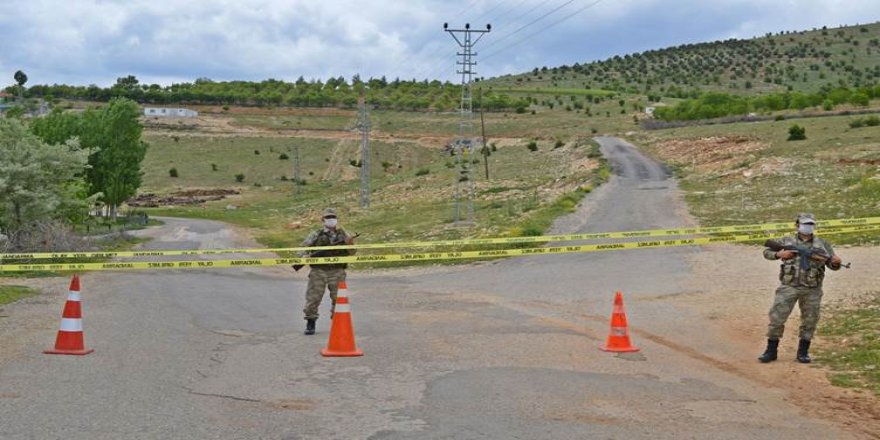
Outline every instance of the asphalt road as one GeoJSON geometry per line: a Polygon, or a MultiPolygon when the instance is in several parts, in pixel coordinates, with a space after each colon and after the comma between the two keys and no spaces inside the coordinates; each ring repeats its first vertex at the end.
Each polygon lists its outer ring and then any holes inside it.
{"type": "MultiPolygon", "coordinates": [[[[32,347],[0,363],[0,439],[238,438],[303,439],[492,439],[675,438],[745,439],[849,438],[846,432],[803,413],[770,384],[749,377],[748,371],[715,356],[725,350],[722,336],[677,300],[691,271],[686,256],[699,248],[530,257],[463,266],[349,273],[357,344],[367,354],[360,358],[321,358],[330,322],[322,316],[316,337],[302,336],[302,310],[305,275],[285,268],[85,274],[83,278],[86,342],[96,352],[86,357],[46,356],[39,352],[53,341],[58,315],[30,323],[30,331],[10,329],[2,337],[19,337],[32,347]],[[617,356],[598,350],[607,334],[613,292],[623,291],[635,343],[642,352],[617,356]]],[[[557,229],[595,232],[677,226],[689,223],[675,183],[664,168],[619,139],[598,138],[616,176],[588,198],[577,214],[559,221],[557,229]]],[[[161,227],[144,233],[154,237],[146,248],[218,248],[253,245],[217,221],[171,220],[161,227]]],[[[51,308],[60,311],[64,297],[57,291],[51,308]]],[[[742,355],[752,363],[757,352],[742,355]]]]}

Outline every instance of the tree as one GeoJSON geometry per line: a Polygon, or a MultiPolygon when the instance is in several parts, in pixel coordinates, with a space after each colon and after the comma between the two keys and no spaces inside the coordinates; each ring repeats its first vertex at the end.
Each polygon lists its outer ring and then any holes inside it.
{"type": "Polygon", "coordinates": [[[59,108],[45,117],[34,121],[30,130],[44,141],[53,144],[63,143],[72,138],[78,138],[82,146],[91,150],[88,161],[90,166],[85,175],[89,194],[101,193],[100,199],[108,207],[110,216],[115,219],[118,205],[134,195],[142,182],[141,164],[145,156],[147,144],[140,140],[143,128],[138,120],[140,113],[139,107],[131,100],[124,98],[111,99],[110,104],[99,109],[88,109],[80,115],[62,112],[59,108]]]}
{"type": "Polygon", "coordinates": [[[80,138],[83,146],[96,149],[89,157],[89,168],[86,175],[86,180],[92,193],[103,193],[102,200],[109,208],[109,215],[115,220],[118,206],[129,198],[135,195],[142,182],[141,165],[146,153],[147,144],[141,140],[143,128],[138,120],[140,113],[138,105],[134,101],[124,98],[110,100],[110,104],[98,110],[90,109],[83,113],[80,138]]]}
{"type": "Polygon", "coordinates": [[[24,84],[28,81],[27,75],[23,71],[19,70],[14,73],[14,79],[18,85],[19,89],[19,98],[21,99],[23,96],[23,88],[24,84]]]}
{"type": "Polygon", "coordinates": [[[789,130],[789,134],[788,141],[801,140],[806,140],[805,128],[796,124],[791,126],[789,130]]]}
{"type": "Polygon", "coordinates": [[[27,229],[34,220],[59,217],[64,211],[63,206],[73,204],[78,198],[74,195],[82,188],[80,177],[87,165],[88,150],[80,150],[78,141],[74,139],[55,145],[50,145],[28,131],[23,122],[15,119],[0,119],[0,228],[13,233],[13,237],[19,232],[27,229]]]}

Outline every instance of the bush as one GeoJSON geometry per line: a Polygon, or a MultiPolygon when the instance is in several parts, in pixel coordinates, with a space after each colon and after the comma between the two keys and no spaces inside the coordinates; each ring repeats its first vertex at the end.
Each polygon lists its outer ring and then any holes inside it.
{"type": "Polygon", "coordinates": [[[517,107],[516,110],[515,110],[517,114],[524,114],[526,111],[525,107],[521,106],[517,107]]]}
{"type": "Polygon", "coordinates": [[[260,155],[260,151],[258,150],[254,150],[254,154],[256,155],[260,155]]]}
{"type": "Polygon", "coordinates": [[[169,176],[172,178],[177,178],[178,176],[178,171],[177,169],[172,167],[172,168],[169,169],[169,176]]]}
{"type": "Polygon", "coordinates": [[[796,124],[791,126],[789,130],[789,134],[788,141],[801,140],[806,140],[805,128],[796,124]]]}
{"type": "Polygon", "coordinates": [[[783,115],[778,115],[773,119],[776,121],[781,121],[785,120],[785,116],[783,115]]]}
{"type": "Polygon", "coordinates": [[[282,153],[279,155],[279,160],[288,160],[289,158],[288,154],[282,153]]]}
{"type": "Polygon", "coordinates": [[[350,159],[349,162],[350,165],[354,167],[360,167],[361,165],[361,164],[358,160],[352,159],[350,159]]]}
{"type": "Polygon", "coordinates": [[[874,127],[875,126],[880,126],[880,117],[876,116],[877,115],[873,115],[865,119],[865,125],[874,127]]]}
{"type": "Polygon", "coordinates": [[[237,174],[236,173],[235,178],[236,182],[243,182],[245,179],[245,175],[241,173],[237,174]]]}
{"type": "Polygon", "coordinates": [[[427,168],[421,168],[417,170],[415,174],[417,176],[421,176],[426,175],[430,173],[430,170],[427,168]]]}
{"type": "Polygon", "coordinates": [[[865,126],[865,120],[860,118],[859,119],[855,119],[850,121],[849,123],[849,127],[852,128],[860,128],[864,126],[865,126]]]}
{"type": "Polygon", "coordinates": [[[212,171],[218,171],[218,166],[214,163],[211,164],[212,171]]]}
{"type": "Polygon", "coordinates": [[[530,141],[527,145],[528,150],[533,151],[533,152],[538,150],[538,146],[536,142],[534,141],[530,141]]]}
{"type": "Polygon", "coordinates": [[[557,140],[554,145],[554,149],[557,149],[562,147],[566,144],[563,141],[559,140],[557,140]]]}

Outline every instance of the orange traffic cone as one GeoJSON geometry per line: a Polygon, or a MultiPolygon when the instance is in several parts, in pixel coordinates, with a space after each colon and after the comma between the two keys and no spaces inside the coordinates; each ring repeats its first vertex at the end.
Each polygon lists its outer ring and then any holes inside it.
{"type": "Polygon", "coordinates": [[[343,357],[362,356],[363,352],[356,347],[353,327],[352,323],[350,306],[347,295],[347,285],[345,281],[339,281],[338,286],[337,300],[332,320],[332,324],[327,347],[320,352],[324,357],[343,357]]]}
{"type": "Polygon", "coordinates": [[[55,348],[43,352],[49,354],[85,355],[95,351],[91,349],[85,349],[84,342],[84,337],[82,325],[82,318],[80,284],[78,276],[74,275],[70,285],[68,297],[63,311],[62,318],[56,341],[55,348]]]}
{"type": "Polygon", "coordinates": [[[603,351],[616,352],[635,352],[640,350],[636,347],[632,346],[628,333],[627,320],[624,308],[622,293],[618,291],[615,295],[614,304],[611,320],[610,334],[604,347],[600,347],[603,351]]]}

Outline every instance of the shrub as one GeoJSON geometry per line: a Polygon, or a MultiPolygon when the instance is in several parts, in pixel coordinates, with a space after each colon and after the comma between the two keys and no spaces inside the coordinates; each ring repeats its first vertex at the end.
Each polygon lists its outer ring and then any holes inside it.
{"type": "Polygon", "coordinates": [[[430,173],[430,170],[427,168],[421,168],[417,170],[415,174],[417,176],[421,176],[426,175],[430,173]]]}
{"type": "Polygon", "coordinates": [[[354,167],[360,167],[361,165],[359,161],[355,159],[350,159],[349,162],[350,165],[354,167]]]}
{"type": "Polygon", "coordinates": [[[876,116],[877,115],[873,115],[868,117],[865,119],[865,125],[874,127],[875,126],[880,126],[880,117],[876,116]]]}
{"type": "Polygon", "coordinates": [[[241,173],[237,174],[236,173],[235,178],[236,182],[243,182],[245,179],[245,175],[241,173]]]}
{"type": "Polygon", "coordinates": [[[279,155],[279,160],[288,160],[289,158],[288,154],[282,153],[279,155]]]}
{"type": "Polygon", "coordinates": [[[806,140],[805,128],[796,124],[791,126],[789,130],[789,134],[788,141],[801,140],[806,140]]]}
{"type": "Polygon", "coordinates": [[[254,150],[254,154],[256,155],[260,155],[260,151],[258,150],[254,150]]]}
{"type": "Polygon", "coordinates": [[[530,141],[527,145],[528,150],[533,151],[533,152],[538,150],[538,146],[536,142],[534,141],[530,141]]]}
{"type": "Polygon", "coordinates": [[[172,167],[172,168],[169,169],[169,176],[172,178],[177,178],[178,176],[178,171],[177,169],[172,167]]]}
{"type": "Polygon", "coordinates": [[[218,171],[218,166],[214,163],[211,164],[212,171],[218,171]]]}
{"type": "Polygon", "coordinates": [[[778,115],[773,119],[776,121],[781,121],[785,120],[785,116],[783,115],[778,115]]]}
{"type": "Polygon", "coordinates": [[[224,112],[228,112],[230,108],[228,105],[224,105],[222,108],[224,112]]]}
{"type": "Polygon", "coordinates": [[[288,181],[288,179],[286,175],[282,175],[280,178],[281,181],[288,181]]]}
{"type": "Polygon", "coordinates": [[[855,119],[850,121],[849,123],[849,127],[852,128],[860,128],[864,126],[865,124],[865,120],[860,118],[859,119],[855,119]]]}
{"type": "Polygon", "coordinates": [[[518,106],[515,111],[516,111],[517,114],[524,114],[526,111],[525,107],[521,106],[518,106]]]}
{"type": "Polygon", "coordinates": [[[557,140],[554,145],[554,149],[557,149],[562,147],[566,144],[563,141],[559,140],[557,140]]]}

